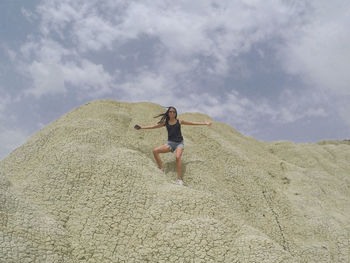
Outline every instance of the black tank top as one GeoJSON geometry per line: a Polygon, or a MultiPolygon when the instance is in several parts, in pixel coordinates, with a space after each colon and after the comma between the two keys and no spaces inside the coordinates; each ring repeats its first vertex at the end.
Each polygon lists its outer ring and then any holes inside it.
{"type": "Polygon", "coordinates": [[[179,142],[183,141],[183,138],[181,132],[181,126],[179,122],[179,120],[178,119],[174,125],[170,125],[167,119],[166,123],[166,127],[168,132],[168,140],[170,141],[179,142]]]}

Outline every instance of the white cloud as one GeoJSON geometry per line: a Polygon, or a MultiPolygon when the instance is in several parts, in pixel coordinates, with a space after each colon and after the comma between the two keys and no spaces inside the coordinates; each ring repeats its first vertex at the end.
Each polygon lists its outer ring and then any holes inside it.
{"type": "Polygon", "coordinates": [[[71,59],[75,59],[79,57],[77,53],[74,48],[68,47],[64,47],[64,42],[60,43],[53,39],[44,37],[39,37],[35,38],[32,38],[21,46],[20,51],[23,61],[27,62],[31,62],[35,60],[45,63],[49,63],[50,64],[54,63],[58,64],[71,59]]]}
{"type": "Polygon", "coordinates": [[[36,42],[32,39],[24,44],[20,49],[22,57],[18,58],[18,67],[21,73],[33,81],[33,83],[28,85],[24,93],[26,95],[31,94],[38,98],[46,94],[53,95],[67,92],[64,83],[64,77],[62,68],[62,64],[61,64],[65,57],[72,56],[75,52],[70,51],[62,46],[62,45],[51,39],[43,38],[36,42]]]}
{"type": "Polygon", "coordinates": [[[64,77],[60,65],[56,64],[42,63],[43,62],[34,61],[28,68],[28,72],[33,79],[34,83],[34,87],[29,89],[25,90],[25,94],[31,94],[36,97],[40,97],[45,94],[54,95],[58,93],[64,93],[66,90],[64,84],[64,77]]]}
{"type": "Polygon", "coordinates": [[[79,1],[72,2],[61,0],[63,1],[43,1],[37,8],[37,12],[41,18],[41,23],[40,27],[41,31],[44,36],[48,36],[53,31],[58,34],[63,38],[64,38],[63,30],[65,26],[69,25],[73,20],[79,20],[86,9],[87,4],[83,4],[83,2],[79,1]]]}
{"type": "Polygon", "coordinates": [[[137,75],[130,75],[126,81],[121,84],[114,87],[117,93],[120,94],[121,99],[137,102],[140,101],[148,101],[156,103],[163,105],[169,103],[174,96],[173,89],[175,85],[170,82],[166,78],[160,74],[157,74],[146,71],[142,71],[137,75]]]}
{"type": "Polygon", "coordinates": [[[103,65],[99,65],[87,60],[83,59],[80,63],[72,62],[62,65],[62,69],[65,82],[76,87],[84,92],[88,92],[88,96],[92,97],[104,95],[110,93],[113,80],[113,77],[109,73],[105,71],[103,65]]]}
{"type": "Polygon", "coordinates": [[[286,69],[289,73],[300,75],[310,85],[319,89],[327,90],[332,94],[338,94],[339,96],[350,95],[350,90],[349,86],[350,80],[350,75],[348,72],[350,65],[350,34],[348,34],[350,22],[350,5],[349,1],[339,0],[330,2],[326,0],[321,1],[312,1],[313,11],[308,14],[308,22],[295,33],[291,33],[288,37],[288,45],[283,48],[280,54],[286,69]]]}
{"type": "Polygon", "coordinates": [[[276,108],[278,110],[279,114],[273,117],[272,120],[281,123],[288,123],[295,122],[299,120],[317,117],[328,117],[326,110],[324,108],[327,104],[329,100],[327,96],[321,92],[309,91],[304,90],[301,92],[297,92],[293,90],[289,89],[285,89],[280,95],[276,108]]]}
{"type": "Polygon", "coordinates": [[[97,65],[87,60],[83,60],[79,63],[75,62],[70,62],[62,64],[56,64],[34,61],[28,67],[28,73],[34,82],[33,87],[25,90],[24,93],[33,95],[38,98],[44,95],[66,94],[67,90],[67,86],[69,85],[82,92],[87,96],[92,97],[105,95],[111,92],[111,88],[113,77],[105,71],[102,65],[97,65]]]}
{"type": "Polygon", "coordinates": [[[122,23],[117,25],[121,32],[128,32],[128,36],[136,38],[139,34],[148,34],[157,37],[165,49],[168,54],[180,60],[189,57],[202,56],[212,58],[211,72],[215,74],[226,74],[228,70],[228,61],[234,61],[234,57],[242,53],[249,51],[252,45],[271,38],[286,26],[293,15],[281,1],[259,1],[242,3],[242,1],[227,1],[214,5],[209,1],[192,1],[190,5],[187,1],[180,1],[172,2],[166,7],[160,1],[148,1],[144,2],[133,2],[125,12],[125,18],[122,23]]]}
{"type": "Polygon", "coordinates": [[[30,10],[27,9],[23,7],[21,8],[21,12],[26,19],[30,22],[32,22],[38,18],[38,16],[30,10]]]}
{"type": "Polygon", "coordinates": [[[81,90],[84,94],[91,97],[109,94],[113,77],[104,69],[103,65],[94,63],[86,59],[77,52],[74,48],[70,49],[64,47],[58,42],[48,38],[41,38],[38,42],[32,40],[24,44],[21,48],[22,60],[18,60],[18,66],[23,74],[33,80],[33,85],[29,85],[23,94],[31,94],[38,98],[44,95],[66,94],[67,90],[67,84],[77,90],[81,90]]]}
{"type": "MultiPolygon", "coordinates": [[[[186,1],[91,1],[76,1],[62,0],[58,1],[43,1],[36,10],[41,18],[41,28],[42,36],[39,44],[31,41],[22,47],[23,54],[27,57],[31,54],[36,54],[31,58],[41,63],[49,61],[63,65],[62,58],[71,56],[69,63],[74,64],[81,63],[87,51],[103,52],[114,49],[117,53],[119,45],[137,39],[144,34],[158,40],[157,44],[161,51],[154,54],[154,61],[157,61],[156,68],[151,69],[151,72],[163,71],[166,66],[168,70],[167,77],[172,80],[179,72],[201,71],[200,74],[227,75],[233,64],[240,62],[235,57],[242,53],[249,51],[252,45],[274,37],[285,28],[295,15],[295,11],[283,1],[274,0],[266,1],[226,1],[214,4],[210,1],[195,0],[190,3],[186,1]],[[62,46],[52,39],[58,37],[64,42],[73,44],[72,48],[62,46]]],[[[98,71],[106,76],[106,72],[98,71]]],[[[36,81],[36,85],[44,81],[36,81]]]]}
{"type": "Polygon", "coordinates": [[[157,38],[168,55],[181,60],[187,57],[204,56],[213,58],[212,72],[216,74],[225,74],[228,69],[227,61],[243,52],[247,52],[253,44],[269,39],[282,30],[292,18],[294,14],[283,1],[272,0],[268,1],[227,1],[214,4],[210,1],[195,0],[190,3],[186,1],[130,1],[127,5],[124,1],[104,2],[110,12],[101,12],[98,7],[102,4],[98,1],[77,1],[73,2],[61,0],[59,1],[46,1],[37,9],[42,17],[42,31],[45,36],[55,33],[62,37],[68,37],[77,45],[77,49],[84,52],[91,50],[96,51],[104,49],[112,49],[116,45],[125,43],[131,40],[136,39],[142,35],[148,35],[157,38]]]}
{"type": "Polygon", "coordinates": [[[74,35],[73,39],[78,42],[78,47],[81,51],[85,51],[94,50],[92,51],[100,50],[104,48],[111,50],[113,41],[115,41],[117,37],[117,31],[115,27],[111,23],[96,15],[91,15],[79,21],[74,24],[74,35]]]}

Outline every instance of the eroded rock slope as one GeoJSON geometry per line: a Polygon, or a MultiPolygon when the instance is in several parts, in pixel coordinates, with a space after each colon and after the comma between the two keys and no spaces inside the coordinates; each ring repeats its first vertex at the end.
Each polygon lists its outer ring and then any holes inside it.
{"type": "MultiPolygon", "coordinates": [[[[288,142],[265,143],[242,135],[224,123],[214,122],[212,126],[183,126],[182,130],[185,140],[185,150],[182,158],[185,186],[176,185],[175,156],[171,153],[161,155],[167,172],[161,174],[154,161],[151,149],[166,142],[166,128],[136,131],[133,127],[136,123],[143,125],[154,125],[157,120],[152,117],[164,111],[161,106],[150,103],[124,103],[111,100],[102,100],[89,103],[74,110],[42,129],[0,163],[0,262],[7,262],[350,262],[350,145],[345,142],[324,142],[317,144],[295,144],[288,142]]],[[[178,116],[189,121],[201,121],[210,120],[209,116],[197,113],[186,113],[178,116]]]]}

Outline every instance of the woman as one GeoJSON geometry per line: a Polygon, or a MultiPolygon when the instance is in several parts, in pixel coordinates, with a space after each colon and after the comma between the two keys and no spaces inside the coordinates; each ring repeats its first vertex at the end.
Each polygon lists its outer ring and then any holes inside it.
{"type": "Polygon", "coordinates": [[[164,113],[154,117],[155,118],[162,117],[158,124],[153,126],[146,126],[142,127],[138,125],[135,125],[135,129],[151,129],[160,128],[166,126],[168,133],[168,139],[167,144],[158,147],[153,150],[154,157],[159,167],[164,173],[164,169],[159,154],[161,153],[176,152],[176,159],[177,177],[178,177],[176,182],[181,185],[183,185],[183,182],[181,172],[182,166],[181,157],[184,149],[184,145],[183,138],[181,132],[181,125],[205,125],[209,126],[213,123],[209,122],[200,123],[202,122],[193,122],[181,120],[177,120],[177,112],[175,107],[168,107],[168,110],[164,113]]]}

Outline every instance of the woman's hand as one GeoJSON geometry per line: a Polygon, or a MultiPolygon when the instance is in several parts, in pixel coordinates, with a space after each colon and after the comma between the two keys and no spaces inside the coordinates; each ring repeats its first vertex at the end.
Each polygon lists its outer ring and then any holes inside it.
{"type": "Polygon", "coordinates": [[[205,122],[205,125],[210,126],[213,124],[210,122],[205,122]]]}

